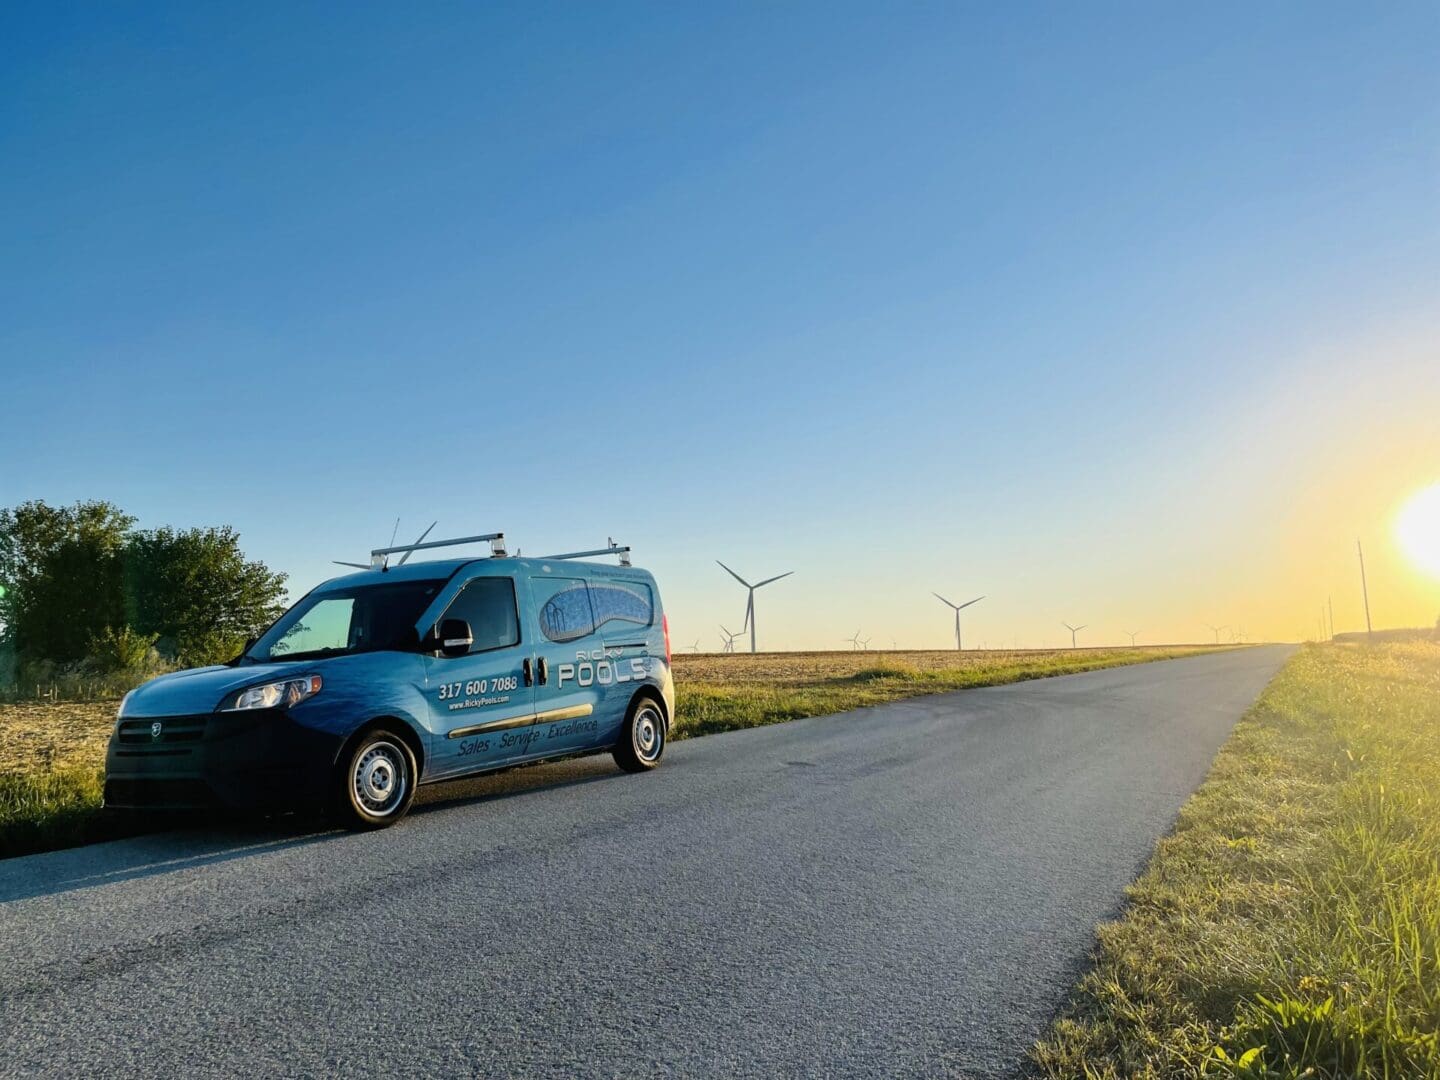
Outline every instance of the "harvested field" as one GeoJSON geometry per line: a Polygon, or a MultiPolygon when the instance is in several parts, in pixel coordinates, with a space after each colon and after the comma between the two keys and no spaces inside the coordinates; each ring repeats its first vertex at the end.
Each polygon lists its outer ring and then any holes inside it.
{"type": "Polygon", "coordinates": [[[1212,650],[1204,646],[1162,646],[1135,648],[1038,650],[989,650],[869,651],[738,654],[678,654],[673,658],[677,697],[675,737],[683,738],[843,711],[908,697],[1183,656],[1212,650]]]}
{"type": "MultiPolygon", "coordinates": [[[[847,710],[912,696],[1175,657],[1208,650],[1204,647],[1179,646],[1130,649],[769,653],[755,654],[678,654],[673,658],[678,700],[674,738],[686,738],[847,710]]],[[[47,702],[0,704],[0,857],[73,844],[114,834],[98,821],[105,751],[119,701],[113,700],[81,703],[47,702]]]]}
{"type": "Polygon", "coordinates": [[[100,702],[0,704],[0,775],[49,768],[72,766],[100,767],[104,765],[105,748],[113,726],[119,701],[100,702]]]}
{"type": "Polygon", "coordinates": [[[1171,657],[1209,650],[1213,647],[1184,645],[1129,648],[1103,648],[1012,650],[888,650],[746,653],[676,653],[673,658],[676,685],[690,682],[795,686],[848,677],[876,668],[896,667],[919,672],[971,672],[990,671],[1023,663],[1055,661],[1071,664],[1109,664],[1123,656],[1122,662],[1171,657]]]}

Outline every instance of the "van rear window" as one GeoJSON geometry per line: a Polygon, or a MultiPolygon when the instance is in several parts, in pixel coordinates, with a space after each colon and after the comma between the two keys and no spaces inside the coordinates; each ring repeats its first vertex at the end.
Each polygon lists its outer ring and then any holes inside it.
{"type": "Polygon", "coordinates": [[[545,579],[536,581],[540,628],[545,637],[554,642],[565,643],[593,634],[609,625],[648,627],[654,624],[653,593],[647,584],[635,582],[586,581],[579,579],[545,579]]]}

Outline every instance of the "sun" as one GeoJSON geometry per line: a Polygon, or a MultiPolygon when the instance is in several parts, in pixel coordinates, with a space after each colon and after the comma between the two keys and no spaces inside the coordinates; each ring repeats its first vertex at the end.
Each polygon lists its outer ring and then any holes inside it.
{"type": "Polygon", "coordinates": [[[1416,492],[1404,505],[1396,518],[1395,533],[1402,549],[1415,565],[1433,576],[1440,577],[1440,483],[1416,492]]]}

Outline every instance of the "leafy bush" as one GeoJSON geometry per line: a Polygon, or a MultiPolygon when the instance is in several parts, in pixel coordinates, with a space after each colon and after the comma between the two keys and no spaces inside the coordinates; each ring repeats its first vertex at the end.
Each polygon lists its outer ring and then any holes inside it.
{"type": "Polygon", "coordinates": [[[87,660],[97,674],[126,673],[140,674],[155,665],[159,658],[154,648],[158,635],[142,635],[125,626],[117,630],[108,626],[89,638],[87,660]]]}

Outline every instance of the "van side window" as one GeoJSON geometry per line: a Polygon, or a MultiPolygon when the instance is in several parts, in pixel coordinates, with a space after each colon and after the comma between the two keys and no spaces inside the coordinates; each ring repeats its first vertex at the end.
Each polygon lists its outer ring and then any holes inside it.
{"type": "Polygon", "coordinates": [[[593,633],[597,627],[586,583],[578,579],[547,578],[542,580],[532,579],[535,590],[540,629],[546,638],[557,643],[570,642],[593,633]]]}
{"type": "Polygon", "coordinates": [[[591,582],[589,589],[597,630],[612,622],[647,627],[653,624],[654,617],[651,591],[646,584],[625,582],[591,582]]]}
{"type": "Polygon", "coordinates": [[[481,577],[470,581],[454,599],[442,618],[463,619],[469,623],[474,639],[470,652],[475,653],[516,645],[520,640],[514,584],[511,579],[504,577],[481,577]]]}

